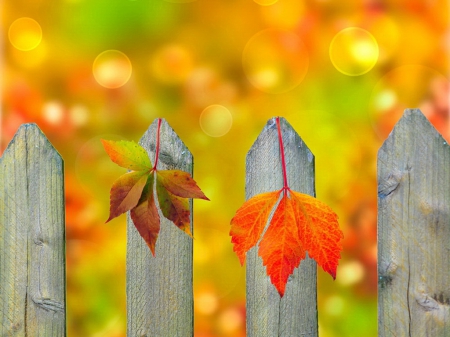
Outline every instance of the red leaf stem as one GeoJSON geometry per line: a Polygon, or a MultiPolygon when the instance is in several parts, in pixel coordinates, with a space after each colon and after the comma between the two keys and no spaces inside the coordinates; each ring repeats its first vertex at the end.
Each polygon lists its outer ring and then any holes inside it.
{"type": "Polygon", "coordinates": [[[283,192],[286,193],[289,189],[287,178],[286,166],[284,150],[281,129],[280,124],[279,117],[276,117],[276,121],[278,132],[279,145],[280,149],[282,167],[283,175],[283,192]]]}
{"type": "Polygon", "coordinates": [[[158,118],[157,135],[156,146],[155,157],[155,161],[154,165],[152,169],[153,171],[157,171],[157,166],[159,157],[160,139],[160,134],[161,120],[162,122],[161,118],[158,118]]]}

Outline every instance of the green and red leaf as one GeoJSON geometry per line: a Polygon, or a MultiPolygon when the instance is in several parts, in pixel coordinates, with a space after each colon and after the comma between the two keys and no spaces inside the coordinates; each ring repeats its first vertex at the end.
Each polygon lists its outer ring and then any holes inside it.
{"type": "Polygon", "coordinates": [[[130,215],[136,228],[152,252],[153,256],[155,256],[155,247],[160,228],[160,220],[153,194],[154,177],[152,173],[149,177],[144,189],[140,200],[137,206],[131,210],[130,215]]]}
{"type": "Polygon", "coordinates": [[[176,196],[169,192],[161,182],[162,178],[157,173],[156,189],[158,197],[158,200],[161,211],[165,217],[171,221],[179,228],[187,234],[191,236],[190,225],[190,214],[189,203],[187,199],[176,196]]]}
{"type": "Polygon", "coordinates": [[[123,213],[127,212],[135,207],[140,199],[144,188],[147,182],[148,174],[143,171],[135,171],[124,174],[113,183],[110,194],[110,214],[107,222],[123,213]]]}
{"type": "Polygon", "coordinates": [[[132,141],[110,141],[101,139],[101,140],[106,152],[113,162],[120,166],[128,169],[134,171],[142,171],[151,170],[152,166],[146,150],[138,144],[132,141]]]}
{"type": "Polygon", "coordinates": [[[189,173],[178,170],[157,170],[159,143],[159,137],[160,121],[158,121],[158,129],[155,165],[152,168],[150,160],[145,149],[133,142],[123,141],[110,141],[102,140],[103,146],[113,162],[132,171],[123,175],[113,183],[110,195],[110,214],[107,222],[125,212],[129,211],[134,224],[151,251],[155,256],[155,247],[160,229],[160,219],[154,196],[154,186],[156,178],[156,191],[160,210],[164,217],[171,221],[179,228],[187,234],[192,237],[190,229],[190,214],[189,201],[185,198],[197,198],[209,200],[200,189],[189,173]]]}
{"type": "Polygon", "coordinates": [[[158,182],[168,191],[172,194],[179,197],[188,198],[197,198],[207,200],[209,200],[200,189],[192,178],[189,173],[179,170],[158,170],[157,173],[159,178],[158,182]]]}

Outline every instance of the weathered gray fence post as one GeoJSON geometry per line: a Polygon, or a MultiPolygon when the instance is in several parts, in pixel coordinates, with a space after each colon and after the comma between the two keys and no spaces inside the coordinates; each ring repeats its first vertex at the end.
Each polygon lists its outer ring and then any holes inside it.
{"type": "MultiPolygon", "coordinates": [[[[156,246],[156,257],[153,257],[148,247],[137,231],[128,212],[127,217],[127,328],[127,335],[131,337],[193,337],[193,272],[192,268],[193,258],[193,243],[191,238],[180,230],[171,222],[163,217],[159,209],[161,221],[161,227],[156,246]]],[[[163,119],[161,124],[160,137],[160,147],[158,169],[179,169],[193,174],[193,160],[192,155],[167,122],[163,119]]],[[[157,129],[157,119],[150,126],[139,142],[147,150],[154,164],[157,129]]],[[[192,234],[192,200],[190,200],[191,220],[191,228],[192,234]]]]}
{"type": "Polygon", "coordinates": [[[44,135],[35,124],[24,124],[19,129],[0,159],[0,332],[0,336],[66,336],[65,295],[65,226],[63,160],[44,135]]]}
{"type": "MultiPolygon", "coordinates": [[[[246,271],[247,283],[247,337],[283,337],[306,336],[313,337],[318,335],[317,308],[317,273],[316,262],[306,257],[288,280],[284,297],[281,299],[276,289],[271,283],[257,251],[257,246],[248,251],[246,259],[247,263],[246,271]]],[[[278,190],[283,187],[283,182],[276,119],[272,118],[268,122],[248,153],[246,163],[246,198],[248,199],[260,193],[278,190]]],[[[280,118],[280,123],[284,145],[287,170],[288,183],[293,190],[315,196],[314,156],[296,132],[284,118],[280,118]]]]}
{"type": "Polygon", "coordinates": [[[442,337],[450,336],[450,147],[418,109],[407,109],[393,131],[380,149],[378,155],[378,270],[379,276],[378,299],[378,325],[379,336],[388,337],[421,337],[425,336],[442,337]]]}

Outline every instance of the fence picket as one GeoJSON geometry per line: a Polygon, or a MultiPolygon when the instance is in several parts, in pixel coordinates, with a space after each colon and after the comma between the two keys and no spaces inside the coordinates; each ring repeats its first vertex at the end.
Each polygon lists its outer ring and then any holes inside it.
{"type": "MultiPolygon", "coordinates": [[[[127,318],[127,336],[152,337],[189,337],[193,336],[193,272],[192,268],[193,256],[193,240],[160,214],[161,222],[161,228],[156,247],[156,257],[152,256],[148,247],[137,231],[128,212],[127,217],[127,318]]],[[[160,139],[160,148],[158,169],[179,169],[193,174],[193,160],[192,155],[167,122],[163,119],[161,124],[160,139]]],[[[150,126],[139,142],[148,152],[153,164],[154,162],[157,127],[157,119],[150,126]]],[[[191,230],[193,234],[192,215],[192,200],[190,200],[191,220],[191,230]]]]}
{"type": "Polygon", "coordinates": [[[35,124],[24,124],[19,129],[0,159],[0,317],[0,336],[66,336],[65,295],[65,226],[63,160],[44,135],[35,124]]]}
{"type": "MultiPolygon", "coordinates": [[[[281,300],[277,291],[271,283],[257,251],[257,247],[253,247],[247,254],[246,260],[247,290],[247,337],[273,337],[318,336],[317,309],[317,269],[315,261],[306,257],[287,282],[285,296],[281,300]]],[[[270,191],[279,190],[283,185],[277,128],[275,118],[271,118],[248,153],[246,161],[246,198],[248,199],[257,194],[270,191]]],[[[280,118],[280,122],[285,150],[288,182],[291,189],[315,196],[314,156],[292,127],[284,118],[280,118]]]]}
{"type": "MultiPolygon", "coordinates": [[[[378,315],[379,336],[450,336],[450,147],[418,109],[408,109],[378,152],[378,246],[379,298],[378,315]]],[[[0,160],[0,335],[66,336],[64,183],[63,162],[60,156],[35,124],[24,124],[19,129],[0,160]]],[[[160,233],[154,258],[127,214],[127,335],[142,337],[193,337],[192,240],[162,216],[160,233]]],[[[316,263],[307,257],[287,282],[285,296],[281,299],[269,279],[255,247],[247,253],[247,337],[318,336],[317,312],[316,263]]],[[[246,165],[246,198],[282,188],[282,175],[276,121],[271,118],[248,153],[246,165]]],[[[315,196],[314,157],[302,140],[285,119],[280,118],[286,157],[288,183],[293,190],[315,196]]],[[[164,119],[161,126],[160,169],[179,169],[193,173],[193,156],[164,119]]],[[[140,141],[154,162],[157,124],[155,119],[140,141]]],[[[192,201],[190,201],[191,217],[192,224],[192,201]]]]}
{"type": "Polygon", "coordinates": [[[418,109],[407,109],[378,153],[378,269],[379,277],[378,308],[379,336],[385,337],[392,336],[450,336],[450,160],[450,147],[418,109]]]}

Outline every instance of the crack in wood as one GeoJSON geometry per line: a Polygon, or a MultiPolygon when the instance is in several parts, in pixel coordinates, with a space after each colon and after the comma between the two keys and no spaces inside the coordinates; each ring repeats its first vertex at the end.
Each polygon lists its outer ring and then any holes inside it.
{"type": "Polygon", "coordinates": [[[26,337],[27,335],[27,324],[28,306],[28,286],[26,286],[25,296],[24,313],[24,336],[26,337]]]}
{"type": "Polygon", "coordinates": [[[409,266],[408,270],[408,274],[407,293],[407,304],[409,320],[408,327],[408,333],[409,337],[411,337],[411,325],[412,321],[411,316],[411,311],[409,298],[410,294],[410,279],[411,275],[410,266],[410,260],[409,249],[408,252],[408,266],[409,266]]]}
{"type": "Polygon", "coordinates": [[[49,298],[39,297],[32,297],[32,301],[39,307],[47,311],[60,312],[64,312],[64,305],[57,301],[53,300],[49,298]]]}
{"type": "MultiPolygon", "coordinates": [[[[409,318],[408,331],[409,337],[411,337],[411,326],[412,322],[411,315],[410,300],[409,302],[410,292],[410,283],[411,273],[410,254],[410,250],[408,245],[408,274],[407,295],[407,302],[408,314],[409,318]]],[[[410,201],[411,195],[411,186],[410,171],[410,167],[407,167],[408,177],[408,200],[407,209],[408,219],[410,219],[410,211],[411,199],[410,201]]]]}

